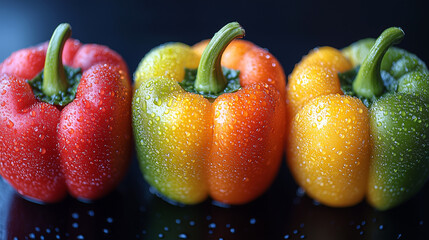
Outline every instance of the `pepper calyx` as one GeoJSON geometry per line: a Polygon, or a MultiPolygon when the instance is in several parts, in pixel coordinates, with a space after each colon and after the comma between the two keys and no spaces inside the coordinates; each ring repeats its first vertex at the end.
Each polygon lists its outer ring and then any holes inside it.
{"type": "Polygon", "coordinates": [[[29,83],[33,90],[34,95],[40,100],[55,105],[64,106],[74,100],[79,82],[82,76],[82,72],[81,69],[77,69],[62,65],[62,54],[64,46],[67,40],[71,35],[71,26],[67,23],[61,23],[55,30],[50,40],[46,54],[44,69],[34,78],[27,81],[29,83]]]}
{"type": "Polygon", "coordinates": [[[43,92],[44,70],[38,74],[35,78],[27,81],[32,88],[35,96],[39,100],[53,105],[64,106],[73,101],[75,98],[78,86],[82,77],[82,70],[79,68],[72,68],[68,66],[64,66],[65,73],[68,86],[66,90],[58,92],[52,95],[48,95],[43,92]]]}
{"type": "Polygon", "coordinates": [[[239,77],[240,71],[238,70],[230,69],[222,66],[222,72],[227,83],[226,87],[220,92],[216,93],[209,93],[195,89],[195,82],[197,78],[197,69],[185,69],[185,77],[183,81],[178,83],[185,91],[198,94],[203,96],[208,99],[215,99],[219,96],[225,93],[232,93],[237,91],[241,89],[239,77]]]}
{"type": "MultiPolygon", "coordinates": [[[[379,98],[375,96],[371,97],[367,97],[361,96],[355,92],[352,85],[362,65],[358,65],[350,70],[343,72],[339,72],[338,75],[340,81],[341,89],[344,94],[358,98],[363,102],[365,106],[369,107],[379,98]]],[[[380,73],[384,88],[383,94],[387,92],[397,92],[398,86],[398,81],[393,78],[387,71],[381,70],[380,73]]]]}

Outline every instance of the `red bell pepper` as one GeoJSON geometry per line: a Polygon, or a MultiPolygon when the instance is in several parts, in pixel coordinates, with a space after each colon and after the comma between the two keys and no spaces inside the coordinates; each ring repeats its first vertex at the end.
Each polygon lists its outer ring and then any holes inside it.
{"type": "Polygon", "coordinates": [[[61,24],[57,28],[48,44],[44,44],[15,52],[0,65],[0,173],[21,195],[34,201],[47,202],[55,202],[64,198],[68,192],[74,197],[85,200],[94,200],[107,194],[116,186],[125,174],[130,161],[131,143],[131,105],[132,89],[127,67],[120,55],[107,47],[93,44],[81,44],[78,40],[69,39],[72,30],[68,24],[61,24]]]}

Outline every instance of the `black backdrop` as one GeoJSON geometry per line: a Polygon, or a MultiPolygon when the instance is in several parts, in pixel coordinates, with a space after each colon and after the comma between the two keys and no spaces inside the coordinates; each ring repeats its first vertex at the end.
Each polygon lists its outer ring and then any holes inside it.
{"type": "MultiPolygon", "coordinates": [[[[295,63],[313,47],[326,45],[341,48],[361,38],[377,36],[384,29],[391,26],[401,26],[407,35],[400,46],[418,55],[429,64],[429,15],[426,1],[393,0],[389,1],[272,1],[113,1],[8,1],[0,0],[0,62],[14,51],[48,40],[58,23],[69,22],[73,29],[73,37],[85,43],[98,43],[107,45],[122,55],[132,73],[145,53],[159,44],[175,41],[191,44],[210,37],[227,22],[238,21],[246,30],[246,39],[270,50],[281,62],[287,75],[291,72],[295,63]]],[[[299,192],[284,163],[276,181],[267,193],[252,203],[240,207],[224,208],[212,204],[210,200],[193,207],[176,207],[169,204],[151,194],[138,169],[135,159],[128,175],[118,189],[104,199],[91,204],[85,204],[69,198],[59,204],[43,206],[28,202],[19,197],[4,181],[0,179],[0,239],[182,239],[403,239],[429,239],[427,206],[429,198],[427,186],[413,199],[402,206],[386,212],[378,212],[363,203],[351,208],[333,209],[319,205],[299,192]]]]}

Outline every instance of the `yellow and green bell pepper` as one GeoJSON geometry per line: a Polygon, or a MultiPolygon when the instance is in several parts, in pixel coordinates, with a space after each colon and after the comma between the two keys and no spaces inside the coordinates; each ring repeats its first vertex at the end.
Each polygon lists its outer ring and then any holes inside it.
{"type": "Polygon", "coordinates": [[[371,39],[362,40],[340,51],[329,47],[316,48],[297,65],[290,76],[287,88],[287,98],[290,115],[288,130],[288,140],[286,144],[287,160],[292,173],[296,180],[310,196],[324,204],[331,206],[350,206],[358,203],[366,196],[369,203],[376,208],[383,210],[395,207],[413,196],[422,188],[429,175],[429,76],[427,66],[413,54],[390,46],[402,40],[404,33],[400,28],[389,28],[383,32],[377,40],[371,39]]]}

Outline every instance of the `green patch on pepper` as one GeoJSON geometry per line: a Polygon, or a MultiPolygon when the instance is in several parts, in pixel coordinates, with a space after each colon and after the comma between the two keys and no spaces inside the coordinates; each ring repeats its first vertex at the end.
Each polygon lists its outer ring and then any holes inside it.
{"type": "Polygon", "coordinates": [[[185,69],[185,77],[183,81],[179,83],[182,88],[188,92],[199,94],[207,98],[211,99],[215,99],[219,96],[225,93],[232,93],[237,91],[241,89],[239,77],[240,71],[226,68],[227,67],[222,67],[222,71],[224,76],[227,81],[227,85],[226,85],[225,89],[220,92],[216,93],[207,92],[203,91],[199,91],[195,89],[195,83],[197,76],[198,69],[185,69]]]}

